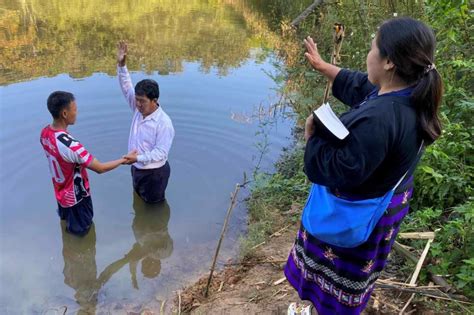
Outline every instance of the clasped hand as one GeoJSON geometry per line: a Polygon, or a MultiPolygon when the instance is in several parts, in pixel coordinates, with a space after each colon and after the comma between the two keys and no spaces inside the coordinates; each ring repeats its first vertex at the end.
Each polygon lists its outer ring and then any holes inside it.
{"type": "Polygon", "coordinates": [[[129,165],[134,163],[137,162],[138,151],[136,150],[134,150],[128,153],[128,154],[123,156],[122,158],[125,160],[122,164],[126,164],[129,165]]]}

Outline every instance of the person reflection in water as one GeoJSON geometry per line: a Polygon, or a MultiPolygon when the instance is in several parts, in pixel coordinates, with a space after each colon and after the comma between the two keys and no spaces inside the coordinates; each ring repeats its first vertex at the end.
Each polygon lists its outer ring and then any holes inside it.
{"type": "Polygon", "coordinates": [[[138,290],[137,271],[138,265],[141,261],[141,272],[145,278],[154,278],[158,276],[161,270],[161,260],[170,256],[173,250],[173,241],[168,232],[168,224],[170,217],[170,208],[166,200],[153,204],[146,203],[134,192],[133,207],[135,211],[135,215],[132,226],[136,242],[128,253],[122,258],[111,264],[104,270],[99,278],[101,282],[105,280],[104,278],[113,274],[123,267],[124,265],[129,264],[132,286],[138,290]]]}
{"type": "Polygon", "coordinates": [[[96,251],[96,240],[95,225],[92,224],[88,233],[83,237],[79,237],[67,232],[65,227],[66,222],[61,220],[61,229],[63,245],[63,251],[64,267],[63,271],[64,277],[64,283],[75,290],[75,298],[80,308],[76,314],[95,314],[98,299],[97,295],[101,285],[97,280],[96,251]]]}

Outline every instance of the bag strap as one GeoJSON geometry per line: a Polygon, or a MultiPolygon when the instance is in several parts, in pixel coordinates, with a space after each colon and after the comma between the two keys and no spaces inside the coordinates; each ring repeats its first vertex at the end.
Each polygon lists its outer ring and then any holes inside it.
{"type": "Polygon", "coordinates": [[[421,157],[421,153],[423,148],[424,142],[424,140],[422,140],[417,155],[415,159],[412,163],[411,165],[405,173],[400,179],[397,183],[392,190],[393,191],[395,191],[400,184],[402,183],[406,176],[416,165],[421,157]]]}

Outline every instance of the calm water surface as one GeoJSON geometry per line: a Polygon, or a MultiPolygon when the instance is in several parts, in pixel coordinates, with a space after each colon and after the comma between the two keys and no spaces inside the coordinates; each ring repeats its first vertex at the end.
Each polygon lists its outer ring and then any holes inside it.
{"type": "MultiPolygon", "coordinates": [[[[255,134],[264,128],[270,147],[262,162],[263,169],[270,170],[282,147],[289,143],[291,120],[279,119],[263,127],[253,115],[259,107],[267,107],[277,101],[274,83],[266,73],[274,71],[269,46],[261,34],[250,26],[236,1],[168,1],[150,0],[102,2],[95,1],[27,0],[0,0],[0,257],[0,314],[25,314],[62,313],[66,306],[69,313],[115,312],[119,310],[139,311],[146,307],[160,307],[161,302],[209,267],[232,191],[244,172],[251,174],[260,153],[255,144],[266,140],[255,134]],[[133,196],[129,166],[123,166],[107,174],[99,175],[89,171],[95,215],[95,226],[85,238],[77,238],[63,232],[56,210],[56,204],[46,159],[39,143],[39,131],[51,121],[46,105],[46,98],[53,90],[66,90],[75,94],[78,106],[78,120],[69,130],[94,156],[103,161],[117,158],[126,152],[130,124],[132,115],[120,91],[115,73],[115,44],[121,38],[129,40],[129,66],[134,83],[144,78],[154,78],[160,85],[162,106],[173,120],[176,135],[169,159],[172,171],[167,193],[167,203],[159,206],[148,206],[133,196]]],[[[232,218],[221,259],[234,255],[245,226],[245,209],[241,203],[232,218]]]]}

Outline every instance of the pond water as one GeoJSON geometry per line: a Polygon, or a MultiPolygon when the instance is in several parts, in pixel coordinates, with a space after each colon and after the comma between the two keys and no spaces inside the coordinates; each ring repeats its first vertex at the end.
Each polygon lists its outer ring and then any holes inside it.
{"type": "MultiPolygon", "coordinates": [[[[236,1],[117,0],[113,2],[45,0],[0,0],[0,312],[4,314],[24,314],[63,313],[66,306],[69,313],[115,312],[121,309],[138,312],[146,306],[159,308],[162,301],[171,297],[175,291],[209,268],[232,192],[236,183],[242,181],[244,171],[250,176],[263,151],[267,151],[259,165],[267,171],[290,140],[291,120],[282,118],[268,119],[268,108],[278,100],[274,82],[267,74],[274,71],[271,49],[262,35],[248,24],[236,1]],[[160,103],[173,121],[176,135],[170,154],[171,176],[167,192],[167,204],[150,207],[133,195],[129,165],[102,175],[89,172],[96,225],[85,238],[78,238],[65,233],[56,212],[56,204],[46,158],[39,142],[39,131],[52,120],[45,104],[48,96],[54,89],[74,92],[78,106],[78,120],[69,130],[100,161],[116,159],[126,152],[130,124],[132,115],[120,91],[115,72],[115,48],[120,38],[129,41],[129,67],[134,82],[151,77],[160,83],[160,103]],[[268,150],[259,149],[263,144],[268,144],[268,150]]],[[[240,202],[232,217],[220,261],[236,254],[239,236],[244,233],[246,216],[244,204],[240,202]]]]}

